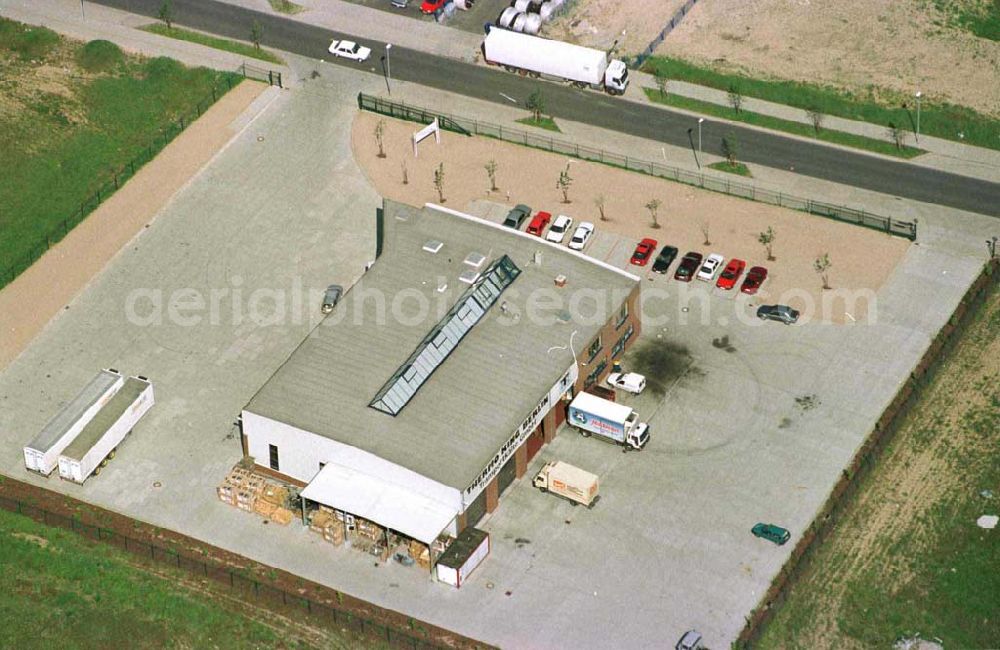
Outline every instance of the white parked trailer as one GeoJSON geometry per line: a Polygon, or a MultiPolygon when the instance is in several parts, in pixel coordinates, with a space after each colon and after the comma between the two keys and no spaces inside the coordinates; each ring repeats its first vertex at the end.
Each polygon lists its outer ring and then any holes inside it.
{"type": "Polygon", "coordinates": [[[25,465],[28,470],[48,476],[57,468],[59,456],[101,409],[122,387],[124,379],[116,370],[107,369],[101,371],[85,386],[81,392],[47,423],[41,432],[23,449],[25,465]]]}
{"type": "Polygon", "coordinates": [[[488,64],[501,66],[509,71],[525,73],[535,76],[571,82],[578,86],[605,90],[612,95],[622,94],[628,86],[628,70],[622,60],[610,60],[605,52],[563,42],[497,28],[490,28],[483,42],[483,55],[488,64]]]}
{"type": "Polygon", "coordinates": [[[120,390],[105,404],[59,457],[59,473],[61,478],[82,484],[91,474],[98,473],[107,459],[113,458],[118,446],[131,431],[135,425],[154,403],[152,383],[142,377],[130,377],[124,383],[120,390]]]}

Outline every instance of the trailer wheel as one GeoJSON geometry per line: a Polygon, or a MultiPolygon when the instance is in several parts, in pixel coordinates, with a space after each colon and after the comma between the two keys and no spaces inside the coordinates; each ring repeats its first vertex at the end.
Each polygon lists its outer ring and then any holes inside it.
{"type": "Polygon", "coordinates": [[[541,74],[537,72],[533,71],[529,71],[529,76],[533,78],[540,78],[541,74]]]}
{"type": "Polygon", "coordinates": [[[590,431],[584,430],[581,429],[581,433],[583,437],[588,437],[588,439],[592,435],[590,431]]]}
{"type": "Polygon", "coordinates": [[[518,69],[517,72],[519,75],[523,77],[527,75],[528,73],[526,70],[522,69],[518,69]]]}
{"type": "Polygon", "coordinates": [[[543,494],[548,492],[548,489],[544,487],[540,487],[539,489],[543,494]]]}
{"type": "Polygon", "coordinates": [[[95,476],[99,475],[101,472],[102,467],[100,466],[99,466],[94,470],[93,475],[95,476]]]}
{"type": "Polygon", "coordinates": [[[115,458],[116,454],[117,448],[113,448],[108,455],[107,459],[111,459],[115,458]]]}
{"type": "Polygon", "coordinates": [[[574,86],[581,89],[586,89],[588,86],[588,84],[584,82],[573,82],[573,86],[574,86]]]}
{"type": "Polygon", "coordinates": [[[580,504],[578,502],[571,500],[570,499],[570,503],[572,507],[576,507],[580,504]]]}
{"type": "Polygon", "coordinates": [[[511,66],[505,66],[507,65],[503,66],[506,71],[511,72],[517,72],[517,70],[515,67],[511,66]]]}
{"type": "Polygon", "coordinates": [[[101,461],[99,465],[99,467],[101,467],[102,468],[107,466],[109,458],[106,457],[106,458],[101,461]]]}
{"type": "Polygon", "coordinates": [[[608,88],[606,92],[610,95],[615,96],[622,94],[622,91],[616,89],[610,88],[608,88]]]}

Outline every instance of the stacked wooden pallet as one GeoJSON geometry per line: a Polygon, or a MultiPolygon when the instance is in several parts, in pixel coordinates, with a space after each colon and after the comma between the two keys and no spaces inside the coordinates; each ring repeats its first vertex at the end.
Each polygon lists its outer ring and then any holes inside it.
{"type": "Polygon", "coordinates": [[[427,570],[430,570],[430,556],[429,549],[427,545],[417,540],[410,540],[409,545],[409,553],[410,557],[414,558],[419,566],[427,570]]]}
{"type": "Polygon", "coordinates": [[[232,469],[217,490],[218,498],[223,502],[249,512],[253,512],[281,525],[287,525],[293,518],[292,512],[286,508],[289,494],[288,488],[268,480],[246,469],[237,466],[232,469]]]}
{"type": "Polygon", "coordinates": [[[345,530],[344,523],[338,519],[327,509],[322,509],[315,512],[311,517],[309,527],[310,531],[320,534],[324,540],[336,546],[340,545],[344,542],[345,534],[345,530]]]}

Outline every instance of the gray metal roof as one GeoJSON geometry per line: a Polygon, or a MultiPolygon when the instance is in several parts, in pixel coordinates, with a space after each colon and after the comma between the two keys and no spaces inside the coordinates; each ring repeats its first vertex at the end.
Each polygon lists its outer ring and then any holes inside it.
{"type": "Polygon", "coordinates": [[[68,430],[80,419],[85,412],[96,404],[115,383],[122,379],[119,373],[108,370],[102,370],[83,388],[79,394],[48,422],[40,433],[29,443],[28,448],[42,452],[46,452],[65,435],[68,430]]]}
{"type": "Polygon", "coordinates": [[[62,455],[75,460],[81,460],[110,428],[133,404],[142,392],[149,386],[149,382],[133,377],[128,377],[122,387],[108,403],[104,405],[68,447],[64,451],[62,455]]]}
{"type": "Polygon", "coordinates": [[[385,238],[382,256],[249,402],[245,410],[359,448],[457,489],[466,489],[572,363],[569,350],[547,351],[554,346],[566,346],[573,331],[578,330],[574,343],[578,356],[636,285],[636,278],[534,237],[493,224],[430,207],[421,209],[386,201],[385,208],[385,238]],[[471,267],[463,261],[472,251],[483,254],[487,267],[507,254],[521,272],[394,417],[368,405],[470,287],[458,277],[471,267]],[[563,321],[573,290],[589,290],[572,321],[563,321]],[[428,240],[442,241],[444,246],[435,254],[423,249],[428,240]],[[566,287],[555,287],[557,275],[566,275],[566,287]],[[548,299],[537,299],[543,289],[548,299]]]}

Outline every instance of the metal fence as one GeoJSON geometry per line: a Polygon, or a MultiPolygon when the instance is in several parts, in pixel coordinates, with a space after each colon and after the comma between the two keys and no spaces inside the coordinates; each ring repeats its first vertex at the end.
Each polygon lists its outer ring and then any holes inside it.
{"type": "Polygon", "coordinates": [[[492,123],[462,117],[359,93],[357,106],[361,109],[397,118],[427,124],[437,117],[441,128],[467,135],[485,136],[594,162],[598,162],[738,197],[801,211],[915,240],[917,233],[916,224],[871,213],[863,209],[856,209],[800,197],[787,193],[761,188],[748,183],[690,171],[630,156],[615,153],[492,123]]]}
{"type": "Polygon", "coordinates": [[[834,529],[883,451],[903,424],[905,418],[916,405],[925,388],[935,379],[942,364],[962,337],[975,316],[994,291],[1000,290],[1000,257],[990,260],[959,303],[949,320],[931,343],[907,380],[903,384],[841,476],[824,505],[797,544],[765,594],[760,605],[746,619],[746,624],[733,647],[750,649],[759,638],[766,624],[785,600],[796,581],[808,570],[814,552],[834,529]]]}
{"type": "Polygon", "coordinates": [[[224,74],[222,81],[200,100],[194,108],[164,126],[144,148],[138,151],[135,157],[110,174],[94,191],[81,202],[79,208],[59,222],[41,237],[23,254],[5,266],[0,267],[0,288],[11,282],[39,258],[52,246],[59,242],[78,224],[116,191],[144,165],[151,160],[184,129],[199,117],[223,95],[239,82],[239,77],[265,81],[281,87],[282,83],[281,73],[255,67],[244,63],[233,73],[224,74]]]}
{"type": "Polygon", "coordinates": [[[84,537],[114,546],[147,562],[186,571],[200,578],[209,578],[237,595],[285,615],[307,617],[310,623],[320,623],[338,629],[344,628],[386,643],[393,647],[419,650],[446,647],[415,636],[411,633],[325,603],[321,603],[260,581],[241,572],[202,557],[195,557],[105,528],[84,523],[77,519],[52,512],[34,505],[0,496],[0,508],[23,515],[46,525],[74,531],[84,537]]]}
{"type": "Polygon", "coordinates": [[[636,69],[640,68],[644,61],[649,58],[658,46],[663,42],[666,37],[674,28],[678,26],[690,10],[698,0],[687,0],[675,13],[671,18],[669,22],[661,31],[650,43],[644,51],[635,58],[633,65],[636,69]]]}

